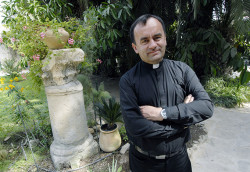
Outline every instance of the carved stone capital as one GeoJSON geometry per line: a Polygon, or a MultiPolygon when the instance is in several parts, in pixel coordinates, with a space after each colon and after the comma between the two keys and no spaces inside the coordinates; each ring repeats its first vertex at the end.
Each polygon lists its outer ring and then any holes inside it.
{"type": "Polygon", "coordinates": [[[76,76],[78,72],[77,67],[80,63],[84,61],[84,51],[79,48],[71,48],[73,49],[68,49],[50,50],[49,54],[43,62],[44,63],[44,67],[42,68],[43,74],[42,76],[44,83],[45,86],[50,86],[63,85],[68,83],[72,81],[76,81],[76,76]]]}

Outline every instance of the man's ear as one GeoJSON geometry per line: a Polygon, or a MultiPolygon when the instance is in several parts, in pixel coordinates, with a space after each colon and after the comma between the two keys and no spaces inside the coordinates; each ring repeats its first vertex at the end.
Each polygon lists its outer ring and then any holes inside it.
{"type": "Polygon", "coordinates": [[[133,50],[134,48],[135,53],[139,54],[138,53],[138,51],[136,46],[133,42],[132,45],[133,50]]]}

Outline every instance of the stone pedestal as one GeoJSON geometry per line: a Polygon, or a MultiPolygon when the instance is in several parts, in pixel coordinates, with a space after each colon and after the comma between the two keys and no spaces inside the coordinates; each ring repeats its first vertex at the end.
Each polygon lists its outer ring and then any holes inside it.
{"type": "Polygon", "coordinates": [[[84,60],[84,52],[80,49],[63,49],[59,50],[52,50],[50,56],[46,59],[42,77],[44,82],[48,103],[50,117],[54,140],[50,148],[50,153],[54,164],[56,168],[61,168],[66,166],[70,166],[74,168],[79,165],[80,160],[88,157],[98,152],[98,145],[89,132],[87,125],[83,94],[83,88],[80,82],[76,78],[77,73],[76,68],[78,64],[84,60]]]}

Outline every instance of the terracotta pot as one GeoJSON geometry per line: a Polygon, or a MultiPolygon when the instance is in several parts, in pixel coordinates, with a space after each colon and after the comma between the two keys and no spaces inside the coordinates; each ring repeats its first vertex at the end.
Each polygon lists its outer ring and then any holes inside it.
{"type": "MultiPolygon", "coordinates": [[[[101,126],[100,133],[99,144],[101,149],[106,152],[111,152],[117,150],[121,145],[121,137],[119,133],[117,125],[116,124],[116,128],[114,130],[110,131],[104,131],[101,126]]],[[[108,124],[103,124],[106,125],[108,124]]]]}
{"type": "Polygon", "coordinates": [[[45,32],[44,43],[51,49],[62,49],[66,44],[69,38],[69,34],[68,32],[63,29],[65,28],[58,28],[58,35],[54,33],[53,34],[53,30],[49,29],[45,32]]]}

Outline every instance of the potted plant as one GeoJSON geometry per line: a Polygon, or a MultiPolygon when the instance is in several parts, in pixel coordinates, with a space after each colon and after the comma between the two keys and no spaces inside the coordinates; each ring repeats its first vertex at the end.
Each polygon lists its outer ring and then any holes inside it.
{"type": "Polygon", "coordinates": [[[99,143],[100,147],[103,151],[107,152],[111,152],[117,150],[121,145],[121,137],[119,133],[117,124],[114,122],[122,122],[121,115],[121,113],[120,104],[114,100],[116,99],[114,98],[113,97],[108,99],[108,104],[104,98],[102,98],[102,102],[100,103],[96,103],[95,106],[97,109],[99,116],[103,118],[105,120],[106,124],[101,125],[99,143]]]}
{"type": "Polygon", "coordinates": [[[47,30],[44,34],[44,43],[49,47],[47,48],[54,49],[60,49],[64,48],[70,36],[69,34],[64,28],[60,27],[56,30],[58,31],[55,30],[55,32],[51,29],[47,29],[47,30]]]}

